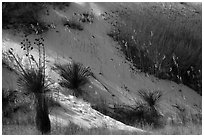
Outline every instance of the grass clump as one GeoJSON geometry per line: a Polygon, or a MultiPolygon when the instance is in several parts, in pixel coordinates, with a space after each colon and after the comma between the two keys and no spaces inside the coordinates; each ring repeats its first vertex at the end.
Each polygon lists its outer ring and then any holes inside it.
{"type": "Polygon", "coordinates": [[[128,125],[142,127],[146,125],[150,125],[155,128],[156,128],[164,126],[165,122],[163,122],[163,118],[159,110],[159,101],[161,100],[162,94],[160,91],[152,91],[140,90],[137,94],[141,97],[141,101],[136,101],[135,105],[130,106],[126,105],[115,105],[114,109],[114,113],[111,113],[114,115],[110,116],[128,125]]]}
{"type": "Polygon", "coordinates": [[[83,65],[79,63],[73,62],[70,64],[61,65],[59,64],[55,64],[55,66],[59,73],[62,78],[62,79],[59,84],[63,87],[70,89],[74,91],[74,95],[77,97],[82,97],[84,93],[84,91],[80,88],[83,86],[89,82],[89,81],[88,77],[92,75],[92,71],[91,73],[90,69],[83,67],[83,65]]]}
{"type": "Polygon", "coordinates": [[[141,117],[140,119],[149,124],[153,124],[154,127],[161,126],[162,123],[159,122],[161,122],[160,120],[162,116],[161,115],[158,108],[159,108],[159,101],[160,101],[162,96],[162,92],[160,91],[152,91],[140,90],[138,93],[138,95],[141,97],[142,101],[143,102],[137,102],[137,110],[141,117]]]}

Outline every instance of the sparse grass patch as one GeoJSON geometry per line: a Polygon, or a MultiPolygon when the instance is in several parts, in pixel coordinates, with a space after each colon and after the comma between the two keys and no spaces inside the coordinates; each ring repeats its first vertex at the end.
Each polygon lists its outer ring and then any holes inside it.
{"type": "Polygon", "coordinates": [[[67,128],[66,132],[64,133],[67,135],[136,135],[139,133],[129,131],[121,130],[117,130],[111,129],[113,130],[103,127],[96,128],[86,129],[81,127],[73,123],[71,123],[67,128]]]}
{"type": "Polygon", "coordinates": [[[2,125],[2,135],[37,135],[38,131],[37,133],[37,130],[34,125],[2,125]]]}
{"type": "Polygon", "coordinates": [[[117,23],[113,30],[107,34],[111,37],[121,45],[122,52],[124,53],[127,59],[132,62],[134,66],[144,72],[147,72],[156,76],[163,79],[168,79],[174,81],[178,83],[182,83],[194,89],[200,94],[202,94],[202,77],[201,79],[202,71],[201,67],[202,61],[202,34],[201,30],[202,26],[202,17],[200,14],[196,14],[196,16],[187,15],[185,16],[181,14],[178,19],[178,15],[174,13],[181,12],[179,11],[175,11],[171,9],[165,10],[163,8],[155,7],[151,6],[151,4],[147,4],[148,6],[141,9],[138,6],[137,8],[141,10],[131,11],[125,14],[121,12],[118,13],[119,18],[117,19],[117,23]],[[160,12],[152,12],[153,7],[154,8],[162,11],[160,12]],[[188,20],[186,17],[189,16],[188,20]],[[142,10],[143,12],[139,11],[142,10]]]}
{"type": "Polygon", "coordinates": [[[176,126],[166,125],[164,128],[155,130],[153,131],[155,134],[164,135],[201,135],[202,133],[202,125],[190,124],[190,123],[184,126],[176,126]]]}
{"type": "Polygon", "coordinates": [[[177,118],[178,116],[177,122],[173,122],[176,124],[174,125],[178,124],[184,126],[189,125],[189,122],[192,126],[193,124],[198,125],[202,125],[202,113],[197,111],[198,110],[188,110],[190,109],[185,106],[180,104],[175,103],[177,104],[172,105],[172,107],[176,108],[177,118]],[[193,112],[196,111],[198,112],[193,112]]]}

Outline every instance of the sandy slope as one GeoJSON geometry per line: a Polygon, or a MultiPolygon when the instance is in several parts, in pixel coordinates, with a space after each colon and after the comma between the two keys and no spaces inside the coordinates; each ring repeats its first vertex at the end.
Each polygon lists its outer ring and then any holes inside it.
{"type": "MultiPolygon", "coordinates": [[[[47,63],[48,67],[47,72],[51,78],[57,82],[58,75],[50,69],[54,62],[60,62],[62,63],[73,60],[82,63],[86,66],[90,66],[91,69],[96,76],[98,80],[92,79],[91,78],[92,84],[83,87],[93,95],[95,95],[92,101],[93,103],[102,97],[108,104],[119,103],[132,104],[137,97],[136,92],[141,89],[154,90],[161,90],[164,94],[163,99],[161,102],[161,110],[165,113],[173,112],[172,104],[179,103],[185,104],[191,108],[196,105],[201,107],[202,97],[191,89],[183,85],[179,85],[173,82],[166,80],[160,80],[152,76],[146,75],[140,72],[135,73],[131,72],[130,63],[125,60],[124,55],[118,51],[119,45],[106,35],[109,30],[110,30],[111,26],[108,22],[104,20],[100,13],[116,8],[123,9],[125,5],[117,4],[107,4],[105,3],[91,4],[86,3],[81,5],[77,4],[72,4],[67,10],[63,11],[50,8],[49,10],[50,14],[43,17],[46,22],[53,23],[55,27],[43,35],[44,39],[45,37],[46,53],[48,62],[47,63]],[[62,24],[62,20],[75,18],[73,12],[80,13],[93,9],[95,17],[92,24],[87,23],[83,23],[84,30],[80,31],[67,28],[62,24]],[[105,90],[102,84],[106,85],[110,91],[105,90]],[[127,91],[124,87],[127,87],[127,91]]],[[[11,46],[21,57],[20,47],[18,43],[22,40],[22,36],[14,36],[7,31],[3,31],[3,50],[8,50],[11,46]]],[[[3,69],[3,88],[11,87],[16,88],[15,81],[8,70],[3,69]]],[[[85,123],[86,120],[81,120],[83,124],[87,126],[92,124],[94,121],[89,117],[89,123],[85,123]]],[[[31,41],[36,37],[32,35],[29,36],[31,41]]],[[[80,118],[86,118],[86,116],[81,113],[80,118]]],[[[37,54],[34,50],[35,57],[37,58],[37,54]]],[[[70,108],[68,104],[66,109],[70,108]]],[[[68,114],[75,115],[70,112],[68,114]]],[[[95,114],[98,113],[93,110],[95,114]]],[[[99,115],[96,116],[100,119],[99,115]]],[[[65,117],[69,120],[68,116],[65,117]]],[[[75,123],[79,123],[76,120],[75,123]]],[[[106,123],[110,123],[107,120],[106,123]]]]}

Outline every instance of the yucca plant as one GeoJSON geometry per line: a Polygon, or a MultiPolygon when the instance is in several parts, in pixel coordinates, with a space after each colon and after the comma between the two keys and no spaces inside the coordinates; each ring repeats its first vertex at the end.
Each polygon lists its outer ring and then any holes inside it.
{"type": "Polygon", "coordinates": [[[82,97],[83,95],[83,90],[80,88],[84,85],[89,82],[89,81],[88,77],[92,75],[92,73],[89,68],[84,68],[82,64],[74,62],[70,63],[72,64],[65,64],[63,65],[59,64],[55,64],[55,66],[59,73],[62,78],[62,79],[59,84],[63,87],[70,89],[74,91],[74,95],[77,97],[82,97]]]}
{"type": "Polygon", "coordinates": [[[156,108],[157,106],[159,101],[160,101],[162,96],[162,92],[157,90],[155,91],[151,91],[141,90],[137,92],[139,93],[138,94],[145,103],[151,108],[157,109],[156,108]]]}
{"type": "Polygon", "coordinates": [[[158,104],[161,99],[162,95],[162,92],[157,90],[156,91],[152,91],[140,90],[138,93],[139,97],[143,100],[139,102],[136,102],[137,106],[136,104],[137,108],[136,111],[140,112],[143,115],[141,115],[143,120],[148,123],[155,125],[153,126],[158,126],[160,124],[159,121],[160,115],[161,117],[159,110],[158,111],[159,105],[160,104],[158,104]]]}
{"type": "Polygon", "coordinates": [[[16,62],[17,66],[18,66],[19,78],[17,82],[18,85],[21,90],[34,95],[35,99],[36,115],[36,119],[35,117],[36,122],[36,126],[39,131],[41,131],[42,134],[46,134],[50,133],[51,126],[50,123],[48,112],[48,107],[45,94],[46,92],[50,91],[49,86],[46,82],[45,79],[45,50],[43,42],[42,43],[43,39],[42,38],[40,39],[36,39],[36,43],[34,43],[38,46],[39,50],[39,62],[38,62],[34,59],[32,55],[30,55],[29,48],[34,49],[31,47],[27,47],[29,46],[25,44],[21,47],[25,50],[27,50],[26,57],[27,55],[30,64],[26,67],[17,59],[12,50],[9,50],[9,52],[13,57],[16,62]]]}

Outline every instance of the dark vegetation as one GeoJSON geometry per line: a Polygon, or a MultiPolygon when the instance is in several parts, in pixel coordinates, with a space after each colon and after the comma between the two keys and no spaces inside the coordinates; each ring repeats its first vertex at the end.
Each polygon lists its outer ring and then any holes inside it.
{"type": "Polygon", "coordinates": [[[115,104],[113,108],[108,107],[106,102],[96,106],[92,106],[92,109],[93,108],[100,112],[126,124],[131,126],[135,126],[141,128],[143,128],[147,126],[151,126],[151,129],[162,129],[167,126],[186,126],[190,124],[192,127],[192,125],[197,126],[202,125],[202,113],[197,110],[191,110],[190,108],[183,105],[179,104],[172,105],[172,108],[175,108],[175,111],[176,115],[171,114],[171,118],[169,120],[167,116],[165,116],[167,115],[162,113],[162,111],[160,107],[160,102],[162,98],[162,93],[161,91],[157,91],[139,90],[138,92],[138,96],[139,96],[141,100],[135,100],[135,104],[131,105],[117,104],[115,104]]]}
{"type": "Polygon", "coordinates": [[[63,10],[67,7],[69,7],[71,3],[69,2],[3,2],[2,5],[2,28],[5,29],[12,29],[17,31],[21,31],[25,33],[25,34],[29,34],[36,33],[41,34],[49,30],[49,24],[46,23],[42,20],[41,15],[46,13],[48,6],[52,6],[61,10],[63,10]]]}
{"type": "Polygon", "coordinates": [[[67,64],[63,65],[59,64],[55,64],[56,69],[59,73],[62,78],[62,79],[59,83],[61,86],[72,90],[74,91],[74,95],[77,97],[82,97],[85,92],[86,91],[83,91],[81,87],[89,82],[89,81],[88,77],[92,75],[92,73],[90,69],[89,68],[85,68],[82,64],[74,62],[70,63],[72,64],[67,64]]]}
{"type": "Polygon", "coordinates": [[[48,30],[48,29],[47,25],[43,22],[42,22],[40,18],[40,14],[42,14],[45,8],[45,4],[44,3],[26,2],[28,3],[22,2],[11,2],[13,3],[7,2],[3,2],[2,5],[2,25],[3,29],[12,29],[25,32],[25,33],[30,34],[36,32],[33,30],[34,28],[39,32],[37,33],[42,33],[48,30]]]}
{"type": "Polygon", "coordinates": [[[94,19],[94,17],[93,12],[88,12],[89,11],[85,12],[76,14],[78,13],[74,13],[74,14],[71,19],[64,19],[62,23],[63,23],[63,25],[71,29],[77,30],[80,31],[84,30],[83,22],[84,23],[91,23],[89,24],[93,23],[94,19]]]}
{"type": "Polygon", "coordinates": [[[71,5],[71,2],[47,2],[49,3],[45,3],[51,5],[55,8],[58,8],[59,10],[63,10],[71,5]]]}
{"type": "Polygon", "coordinates": [[[22,101],[25,100],[21,97],[26,97],[23,94],[19,93],[19,91],[2,89],[2,110],[3,114],[2,117],[9,118],[11,118],[13,113],[17,112],[20,109],[28,109],[27,107],[29,102],[22,101]]]}
{"type": "Polygon", "coordinates": [[[81,14],[80,15],[79,21],[85,23],[93,23],[94,19],[94,16],[92,12],[85,12],[81,14]]]}
{"type": "Polygon", "coordinates": [[[132,62],[134,66],[144,72],[152,74],[160,78],[164,79],[168,79],[174,81],[178,83],[182,83],[194,89],[198,93],[202,95],[201,89],[202,89],[202,34],[202,25],[202,21],[201,14],[196,14],[188,11],[186,16],[182,13],[176,13],[181,10],[175,10],[171,9],[165,10],[159,7],[153,7],[148,8],[143,8],[143,12],[138,11],[134,12],[127,12],[124,14],[119,12],[119,18],[117,19],[117,23],[112,31],[108,35],[111,37],[121,45],[121,51],[125,54],[127,59],[132,62]],[[156,9],[159,11],[154,11],[156,9]]]}
{"type": "Polygon", "coordinates": [[[123,105],[115,104],[113,109],[109,108],[101,107],[102,108],[97,107],[96,109],[99,109],[100,112],[110,116],[128,125],[135,126],[136,123],[139,126],[148,125],[146,124],[151,125],[156,128],[159,127],[164,126],[163,120],[159,110],[159,102],[162,96],[161,92],[159,91],[150,91],[142,90],[138,92],[138,94],[142,100],[140,101],[135,101],[135,104],[131,106],[125,105],[123,105]],[[102,110],[100,109],[103,108],[102,110]]]}

